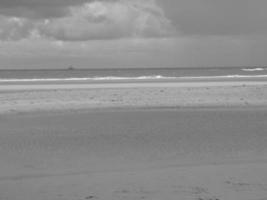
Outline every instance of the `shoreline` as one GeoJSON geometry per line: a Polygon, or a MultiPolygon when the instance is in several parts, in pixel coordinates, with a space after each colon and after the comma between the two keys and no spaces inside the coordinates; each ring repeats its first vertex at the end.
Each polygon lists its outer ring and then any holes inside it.
{"type": "Polygon", "coordinates": [[[250,80],[242,81],[238,80],[232,81],[227,80],[221,81],[217,80],[217,81],[208,80],[198,81],[194,81],[190,80],[186,81],[159,81],[135,82],[128,82],[130,81],[125,82],[121,81],[122,82],[104,82],[100,83],[86,82],[77,82],[75,83],[67,82],[63,84],[59,83],[55,84],[54,82],[46,82],[34,83],[28,82],[28,84],[20,84],[16,83],[12,84],[8,83],[9,84],[0,84],[0,92],[24,91],[47,90],[59,90],[82,89],[105,89],[128,88],[173,88],[194,87],[198,88],[205,87],[222,87],[233,86],[231,87],[238,86],[267,86],[267,82],[265,78],[264,80],[260,81],[256,80],[250,80]]]}

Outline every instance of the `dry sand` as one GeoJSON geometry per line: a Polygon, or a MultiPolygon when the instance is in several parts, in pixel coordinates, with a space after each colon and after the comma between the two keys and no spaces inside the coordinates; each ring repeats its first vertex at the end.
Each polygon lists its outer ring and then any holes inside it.
{"type": "Polygon", "coordinates": [[[63,89],[50,88],[43,90],[0,90],[0,200],[76,200],[89,199],[118,200],[122,199],[185,200],[267,200],[267,87],[265,83],[257,84],[245,83],[232,84],[219,83],[193,86],[189,84],[160,87],[138,87],[88,88],[78,89],[67,87],[63,89]],[[100,109],[98,108],[129,108],[127,109],[100,109]],[[138,107],[143,109],[130,109],[138,107]]]}
{"type": "Polygon", "coordinates": [[[242,82],[216,82],[192,82],[136,83],[124,84],[126,83],[107,84],[68,84],[62,85],[58,84],[30,85],[0,85],[0,113],[9,113],[41,111],[56,112],[61,110],[65,111],[101,108],[138,108],[168,107],[172,108],[177,107],[206,107],[257,106],[267,106],[267,82],[258,82],[254,81],[242,82]]]}

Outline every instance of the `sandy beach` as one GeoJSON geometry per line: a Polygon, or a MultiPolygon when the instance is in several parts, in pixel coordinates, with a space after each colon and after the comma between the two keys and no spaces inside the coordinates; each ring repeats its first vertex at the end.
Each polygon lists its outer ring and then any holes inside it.
{"type": "Polygon", "coordinates": [[[40,84],[0,85],[0,113],[6,113],[45,112],[74,111],[87,109],[118,108],[154,108],[163,107],[168,108],[191,107],[206,107],[257,106],[267,106],[267,81],[229,81],[173,82],[124,83],[76,84],[40,84]]]}
{"type": "Polygon", "coordinates": [[[32,85],[28,86],[0,85],[0,199],[23,200],[72,200],[93,199],[114,200],[125,199],[178,200],[267,200],[267,86],[266,82],[249,82],[160,83],[145,83],[130,85],[122,83],[115,85],[105,84],[93,85],[32,85]]]}
{"type": "Polygon", "coordinates": [[[267,0],[72,0],[0,0],[0,200],[267,200],[267,0]]]}

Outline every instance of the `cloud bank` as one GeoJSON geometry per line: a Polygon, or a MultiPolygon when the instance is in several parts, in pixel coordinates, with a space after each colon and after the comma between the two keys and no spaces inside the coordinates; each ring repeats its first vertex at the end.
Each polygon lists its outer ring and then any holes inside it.
{"type": "MultiPolygon", "coordinates": [[[[58,17],[40,18],[36,18],[17,16],[8,16],[4,15],[0,16],[0,40],[17,40],[27,38],[47,38],[64,41],[81,41],[94,40],[113,39],[135,37],[139,37],[143,38],[150,37],[166,37],[174,34],[175,30],[170,21],[165,15],[163,10],[158,6],[154,0],[138,0],[134,1],[130,0],[112,0],[108,1],[92,1],[84,3],[80,5],[73,5],[64,7],[66,14],[58,17]]],[[[43,6],[54,5],[49,0],[50,4],[46,4],[43,6]]]]}
{"type": "Polygon", "coordinates": [[[175,35],[189,37],[202,36],[235,36],[242,37],[263,35],[267,35],[267,14],[266,10],[267,4],[267,0],[255,0],[251,1],[247,0],[0,0],[0,40],[16,40],[33,37],[50,38],[57,40],[68,41],[82,41],[100,39],[110,39],[138,37],[166,37],[175,35]]]}

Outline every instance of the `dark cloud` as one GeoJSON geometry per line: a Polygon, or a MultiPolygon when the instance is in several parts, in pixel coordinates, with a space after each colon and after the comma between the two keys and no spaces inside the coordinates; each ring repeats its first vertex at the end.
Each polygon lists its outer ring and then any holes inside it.
{"type": "Polygon", "coordinates": [[[41,7],[37,7],[33,9],[28,7],[14,7],[12,8],[0,8],[0,14],[4,16],[8,16],[13,17],[13,16],[26,18],[33,19],[53,18],[58,18],[67,15],[69,12],[67,8],[68,7],[45,7],[47,8],[41,7]]]}
{"type": "Polygon", "coordinates": [[[81,5],[85,3],[96,1],[102,1],[109,2],[118,1],[116,0],[0,0],[0,15],[14,16],[18,17],[37,18],[47,18],[60,17],[66,15],[68,12],[68,7],[81,5]]]}
{"type": "Polygon", "coordinates": [[[267,34],[267,11],[266,13],[267,4],[267,0],[233,0],[158,0],[159,4],[166,10],[166,15],[171,19],[173,24],[185,35],[236,35],[259,34],[267,34]]]}
{"type": "Polygon", "coordinates": [[[57,7],[63,7],[77,5],[90,1],[93,1],[91,0],[1,0],[0,3],[0,7],[3,8],[14,8],[23,7],[33,9],[40,7],[48,8],[57,7]]]}
{"type": "Polygon", "coordinates": [[[86,2],[86,0],[0,0],[0,14],[3,15],[10,16],[23,17],[35,19],[44,18],[49,18],[60,17],[66,15],[68,12],[68,7],[71,6],[75,5],[79,5],[86,2]]]}

